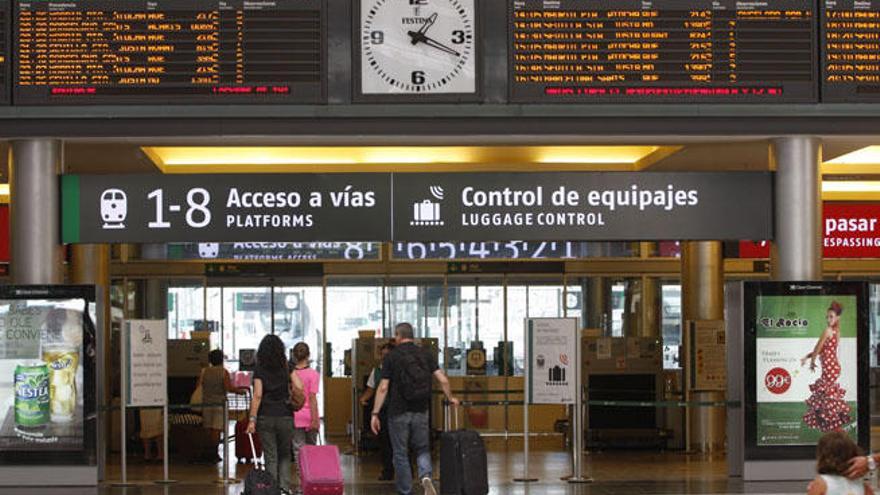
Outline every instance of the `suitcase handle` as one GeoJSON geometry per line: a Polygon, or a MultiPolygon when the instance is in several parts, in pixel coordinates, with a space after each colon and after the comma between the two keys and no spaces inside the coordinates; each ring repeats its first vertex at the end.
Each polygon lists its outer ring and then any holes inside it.
{"type": "Polygon", "coordinates": [[[261,463],[259,459],[256,454],[255,445],[253,439],[253,434],[249,433],[247,434],[252,452],[255,469],[260,469],[264,471],[266,470],[265,464],[261,463]]]}
{"type": "Polygon", "coordinates": [[[453,406],[447,401],[445,404],[447,422],[446,426],[449,431],[456,431],[460,429],[460,410],[462,406],[457,407],[453,406]],[[449,411],[451,409],[455,411],[450,415],[449,411]],[[447,421],[451,415],[453,421],[447,421]]]}

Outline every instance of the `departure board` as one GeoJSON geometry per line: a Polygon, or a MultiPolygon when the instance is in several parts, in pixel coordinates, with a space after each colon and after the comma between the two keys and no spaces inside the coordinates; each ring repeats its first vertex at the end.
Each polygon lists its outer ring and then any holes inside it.
{"type": "Polygon", "coordinates": [[[861,0],[827,0],[822,2],[821,35],[823,53],[822,80],[822,100],[828,102],[880,102],[880,3],[861,0]]]}
{"type": "Polygon", "coordinates": [[[9,20],[11,3],[9,0],[0,0],[0,104],[5,105],[10,103],[10,87],[9,83],[10,75],[10,67],[9,63],[11,54],[10,45],[10,28],[11,24],[9,20]]]}
{"type": "Polygon", "coordinates": [[[513,0],[510,15],[510,101],[519,103],[568,102],[812,102],[817,100],[817,38],[813,2],[806,0],[616,0],[513,0]]]}
{"type": "Polygon", "coordinates": [[[18,54],[13,68],[15,104],[174,103],[321,103],[324,98],[324,0],[67,0],[63,1],[23,0],[16,4],[14,36],[18,54]]]}

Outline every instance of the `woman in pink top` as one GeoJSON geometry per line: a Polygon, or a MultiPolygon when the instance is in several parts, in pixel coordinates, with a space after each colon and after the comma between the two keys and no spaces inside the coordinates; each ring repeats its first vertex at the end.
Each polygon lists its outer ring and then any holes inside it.
{"type": "Polygon", "coordinates": [[[299,377],[303,384],[306,399],[303,407],[298,411],[294,413],[294,431],[292,444],[294,463],[298,471],[298,456],[300,448],[304,445],[316,445],[320,424],[320,418],[318,413],[317,394],[319,389],[320,379],[318,372],[310,368],[310,349],[306,343],[300,342],[294,346],[293,353],[295,373],[299,377]]]}

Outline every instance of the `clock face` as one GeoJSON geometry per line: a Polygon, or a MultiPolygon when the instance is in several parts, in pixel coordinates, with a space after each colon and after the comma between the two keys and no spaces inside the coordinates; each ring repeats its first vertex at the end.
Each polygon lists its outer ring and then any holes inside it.
{"type": "Polygon", "coordinates": [[[475,18],[474,0],[361,0],[361,69],[363,94],[472,94],[476,92],[475,18]]]}

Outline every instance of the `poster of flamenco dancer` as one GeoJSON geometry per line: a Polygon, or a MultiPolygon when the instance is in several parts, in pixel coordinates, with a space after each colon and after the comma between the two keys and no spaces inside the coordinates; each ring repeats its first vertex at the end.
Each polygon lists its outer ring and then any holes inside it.
{"type": "Polygon", "coordinates": [[[754,333],[754,438],[756,447],[787,446],[814,446],[825,432],[844,431],[857,442],[862,438],[859,419],[860,371],[860,334],[865,323],[861,284],[832,283],[820,284],[765,284],[780,290],[763,290],[754,296],[753,329],[754,333]]]}

